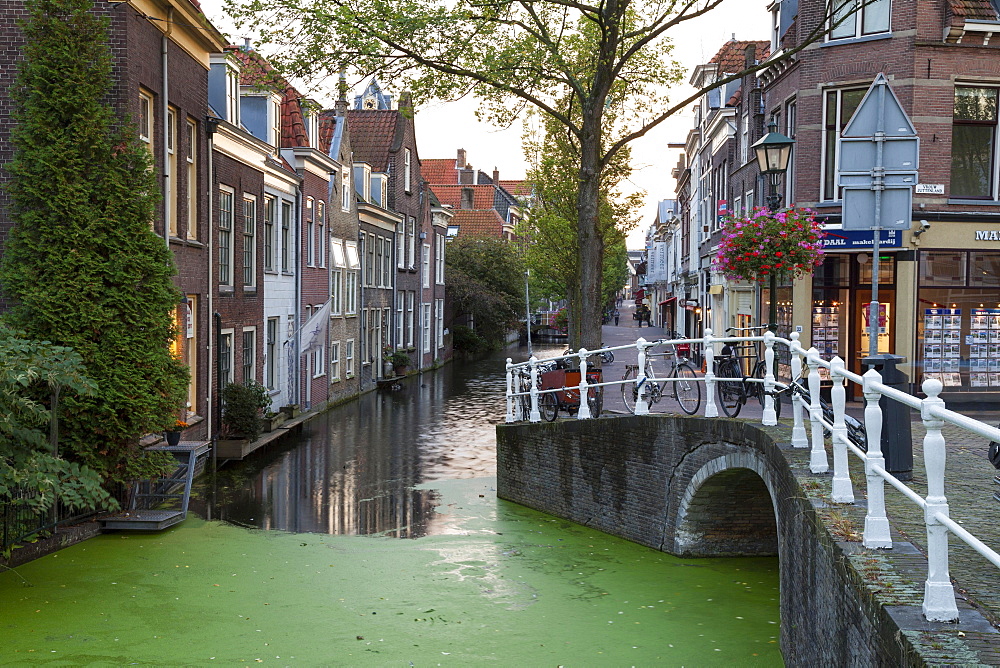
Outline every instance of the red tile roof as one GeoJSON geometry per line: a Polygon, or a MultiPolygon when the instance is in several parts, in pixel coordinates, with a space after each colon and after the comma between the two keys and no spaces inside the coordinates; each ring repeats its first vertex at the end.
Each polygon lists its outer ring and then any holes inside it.
{"type": "Polygon", "coordinates": [[[367,162],[375,172],[388,172],[390,151],[393,146],[399,112],[394,110],[347,110],[347,118],[351,131],[351,144],[356,162],[367,162]]]}
{"type": "Polygon", "coordinates": [[[475,236],[494,238],[503,238],[504,221],[494,209],[487,210],[455,210],[454,215],[449,222],[449,226],[458,226],[458,236],[464,237],[475,236]]]}
{"type": "Polygon", "coordinates": [[[456,158],[448,159],[423,159],[421,162],[421,172],[422,178],[430,184],[434,185],[441,184],[454,184],[458,183],[458,171],[456,167],[456,158]]]}
{"type": "Polygon", "coordinates": [[[310,143],[305,125],[302,110],[302,97],[294,87],[286,86],[281,105],[282,114],[281,125],[281,147],[308,147],[310,143]]]}
{"type": "MultiPolygon", "coordinates": [[[[495,204],[494,198],[496,191],[494,185],[470,185],[448,184],[435,184],[433,188],[435,193],[443,204],[451,205],[456,210],[461,209],[462,197],[462,190],[470,187],[473,191],[472,210],[492,210],[495,204]]],[[[352,138],[354,130],[352,125],[352,138]]]]}
{"type": "Polygon", "coordinates": [[[527,180],[500,180],[500,186],[510,194],[519,199],[531,196],[534,193],[531,185],[527,180]]]}
{"type": "Polygon", "coordinates": [[[769,41],[749,41],[731,40],[726,42],[713,58],[708,62],[719,64],[719,73],[734,74],[744,69],[745,63],[745,52],[748,46],[755,45],[755,58],[759,61],[765,59],[769,53],[769,41]]]}
{"type": "Polygon", "coordinates": [[[949,6],[953,14],[968,19],[994,21],[998,20],[998,13],[989,0],[949,0],[949,6]]]}

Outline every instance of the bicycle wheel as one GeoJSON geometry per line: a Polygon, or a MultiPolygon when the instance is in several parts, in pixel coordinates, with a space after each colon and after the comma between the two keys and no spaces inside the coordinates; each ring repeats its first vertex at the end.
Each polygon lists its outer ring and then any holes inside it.
{"type": "Polygon", "coordinates": [[[540,403],[540,411],[542,419],[548,422],[551,422],[555,420],[558,412],[559,405],[555,393],[547,393],[542,396],[540,403]]]}
{"type": "Polygon", "coordinates": [[[762,409],[764,408],[766,394],[763,382],[766,374],[766,364],[763,362],[758,362],[755,366],[753,372],[752,377],[761,382],[755,382],[749,385],[747,392],[748,398],[752,396],[757,399],[762,409]]]}
{"type": "Polygon", "coordinates": [[[736,362],[729,360],[720,365],[718,375],[719,379],[716,384],[719,403],[726,416],[733,418],[737,417],[741,410],[743,404],[746,400],[746,396],[741,372],[736,362]]]}
{"type": "Polygon", "coordinates": [[[592,419],[600,416],[603,408],[603,387],[596,387],[598,388],[593,388],[588,391],[588,407],[590,410],[592,419]]]}
{"type": "MultiPolygon", "coordinates": [[[[635,410],[635,406],[638,396],[638,392],[634,382],[626,382],[620,385],[624,405],[629,412],[634,414],[635,410]]],[[[634,381],[637,371],[637,367],[630,365],[626,370],[622,378],[623,381],[634,381]]]]}
{"type": "Polygon", "coordinates": [[[678,379],[674,383],[673,394],[681,408],[686,414],[693,415],[698,412],[700,405],[700,388],[694,369],[686,363],[677,365],[674,376],[678,379]]]}

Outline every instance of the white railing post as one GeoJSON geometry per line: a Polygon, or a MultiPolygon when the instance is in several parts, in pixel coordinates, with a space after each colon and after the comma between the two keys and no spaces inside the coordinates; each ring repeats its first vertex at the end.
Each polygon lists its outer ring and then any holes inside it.
{"type": "Polygon", "coordinates": [[[583,420],[591,418],[591,412],[587,401],[588,395],[587,368],[587,351],[584,347],[579,349],[579,366],[580,374],[579,393],[580,401],[577,413],[577,419],[583,420]]]}
{"type": "Polygon", "coordinates": [[[846,395],[844,371],[845,366],[843,358],[836,356],[831,361],[831,376],[833,383],[831,391],[831,397],[834,415],[831,437],[833,453],[834,469],[831,500],[836,503],[854,503],[854,496],[850,477],[847,447],[845,443],[847,432],[845,419],[846,405],[846,395]]]}
{"type": "Polygon", "coordinates": [[[820,390],[819,359],[818,350],[812,346],[807,353],[807,363],[809,370],[808,380],[810,397],[809,413],[811,424],[811,446],[810,467],[811,473],[824,473],[828,471],[829,467],[824,443],[825,433],[821,420],[822,410],[820,403],[820,390]]]}
{"type": "Polygon", "coordinates": [[[649,405],[645,397],[645,384],[647,381],[645,373],[646,365],[646,357],[647,341],[641,337],[635,342],[638,350],[637,361],[638,367],[636,381],[636,394],[634,415],[647,415],[649,412],[649,405]]]}
{"type": "MultiPolygon", "coordinates": [[[[803,422],[803,406],[802,399],[799,393],[792,390],[790,394],[793,420],[793,425],[791,443],[794,448],[805,448],[809,446],[803,422]]],[[[797,383],[802,373],[802,357],[799,351],[800,347],[799,343],[800,333],[794,331],[791,335],[792,344],[790,347],[792,383],[797,383]]]]}
{"type": "Polygon", "coordinates": [[[510,423],[515,421],[513,409],[514,409],[513,384],[512,359],[507,357],[506,364],[506,409],[505,422],[510,423]]]}
{"type": "Polygon", "coordinates": [[[538,383],[537,358],[533,356],[529,359],[530,377],[530,413],[529,418],[530,422],[541,422],[541,416],[539,411],[538,394],[538,383]]]}
{"type": "Polygon", "coordinates": [[[874,369],[870,369],[863,375],[863,390],[866,401],[865,414],[865,423],[867,446],[867,455],[865,459],[868,505],[863,538],[863,545],[868,549],[892,548],[890,529],[885,510],[885,480],[872,469],[876,466],[884,470],[885,462],[881,449],[882,413],[879,403],[881,394],[870,386],[874,382],[881,382],[881,375],[874,369]]]}
{"type": "Polygon", "coordinates": [[[775,360],[774,345],[775,334],[768,329],[764,334],[764,341],[765,349],[764,353],[765,369],[764,383],[760,391],[764,392],[764,404],[762,420],[762,424],[766,426],[772,426],[777,425],[777,416],[774,407],[774,393],[775,383],[774,364],[775,360]]]}
{"type": "Polygon", "coordinates": [[[934,378],[923,381],[922,388],[927,396],[921,403],[921,416],[926,432],[923,445],[928,489],[925,508],[925,520],[927,533],[928,573],[922,610],[927,621],[953,622],[959,619],[954,590],[950,580],[948,556],[948,528],[937,519],[937,515],[949,516],[949,508],[944,492],[944,476],[946,459],[945,440],[941,431],[944,421],[933,416],[930,412],[932,406],[944,407],[944,401],[938,396],[942,389],[942,383],[934,378]]]}
{"type": "Polygon", "coordinates": [[[712,332],[711,328],[706,328],[704,336],[704,348],[706,391],[706,400],[705,417],[718,417],[719,414],[715,399],[716,376],[714,372],[714,348],[712,332]]]}

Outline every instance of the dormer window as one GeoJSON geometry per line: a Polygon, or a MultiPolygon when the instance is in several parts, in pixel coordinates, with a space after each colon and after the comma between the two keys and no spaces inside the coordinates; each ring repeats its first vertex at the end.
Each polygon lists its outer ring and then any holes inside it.
{"type": "Polygon", "coordinates": [[[384,174],[371,174],[370,194],[372,202],[384,208],[387,208],[387,183],[388,177],[384,174]]]}
{"type": "Polygon", "coordinates": [[[370,166],[364,163],[359,163],[354,165],[354,175],[355,189],[358,195],[366,202],[370,201],[370,192],[371,170],[370,166]]]}
{"type": "Polygon", "coordinates": [[[313,148],[320,148],[319,135],[319,118],[318,114],[310,112],[304,112],[303,115],[305,125],[308,138],[308,145],[313,148]]]}
{"type": "Polygon", "coordinates": [[[280,147],[281,135],[281,102],[278,97],[272,96],[268,101],[268,134],[267,141],[271,146],[280,147]]]}
{"type": "Polygon", "coordinates": [[[240,124],[240,112],[239,93],[240,89],[239,80],[239,70],[227,64],[226,73],[226,120],[237,126],[240,124]]]}
{"type": "Polygon", "coordinates": [[[209,78],[209,102],[214,110],[226,121],[234,125],[240,125],[241,120],[240,107],[240,80],[241,64],[232,54],[224,53],[211,55],[209,78]]]}

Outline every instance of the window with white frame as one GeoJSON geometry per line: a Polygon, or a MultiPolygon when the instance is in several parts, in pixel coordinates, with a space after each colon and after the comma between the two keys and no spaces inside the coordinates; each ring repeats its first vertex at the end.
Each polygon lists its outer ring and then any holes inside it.
{"type": "Polygon", "coordinates": [[[345,342],[344,367],[345,377],[349,379],[355,375],[354,364],[354,353],[355,343],[353,339],[347,339],[345,342]]]}
{"type": "Polygon", "coordinates": [[[407,326],[406,324],[407,347],[413,347],[415,338],[415,292],[411,291],[406,291],[407,303],[407,326]]]}
{"type": "Polygon", "coordinates": [[[265,271],[274,271],[275,241],[275,227],[276,202],[273,197],[265,197],[264,202],[264,255],[263,262],[265,271]]]}
{"type": "Polygon", "coordinates": [[[431,303],[422,304],[422,349],[425,354],[431,351],[431,303]]]}
{"type": "Polygon", "coordinates": [[[226,120],[238,127],[240,124],[240,72],[231,64],[227,62],[226,71],[226,120]]]}
{"type": "Polygon", "coordinates": [[[271,96],[268,101],[268,142],[271,146],[276,148],[280,147],[281,137],[281,131],[280,127],[281,121],[281,99],[275,96],[271,96]]]}
{"type": "Polygon", "coordinates": [[[952,135],[950,195],[957,198],[980,199],[996,199],[997,161],[998,87],[961,85],[955,88],[952,135]]]}
{"type": "MultiPolygon", "coordinates": [[[[324,341],[322,345],[318,345],[312,352],[312,370],[313,378],[318,378],[326,374],[326,357],[325,359],[326,346],[324,341]]],[[[312,306],[312,312],[314,313],[320,310],[324,306],[321,304],[312,306]]]]}
{"type": "Polygon", "coordinates": [[[267,318],[266,324],[265,359],[264,358],[265,370],[265,384],[268,390],[273,390],[277,388],[278,380],[278,334],[280,319],[277,317],[267,318]]]}
{"type": "Polygon", "coordinates": [[[742,104],[743,108],[740,120],[740,164],[745,165],[751,159],[749,147],[750,143],[749,139],[750,133],[750,118],[749,109],[750,103],[749,99],[744,98],[742,104]]]}
{"type": "Polygon", "coordinates": [[[374,287],[377,277],[375,273],[376,261],[376,236],[372,233],[368,233],[366,240],[366,254],[367,260],[365,268],[365,286],[374,287]]]}
{"type": "Polygon", "coordinates": [[[179,185],[178,163],[177,112],[173,107],[168,107],[165,126],[165,145],[167,156],[167,166],[164,176],[164,210],[170,236],[179,237],[178,223],[179,185]]]}
{"type": "MultiPolygon", "coordinates": [[[[786,172],[784,173],[785,187],[785,202],[791,205],[795,200],[795,171],[794,167],[796,158],[794,145],[789,158],[786,172]]],[[[797,104],[794,98],[785,103],[785,127],[784,132],[790,139],[795,139],[796,135],[797,111],[797,104]]]]}
{"type": "Polygon", "coordinates": [[[393,247],[392,238],[386,237],[382,240],[384,251],[382,266],[383,276],[383,285],[387,288],[391,288],[393,284],[392,267],[392,262],[391,264],[393,247]]]}
{"type": "Polygon", "coordinates": [[[233,282],[232,270],[233,258],[233,246],[232,242],[234,213],[234,191],[220,185],[219,200],[219,234],[218,247],[219,253],[219,284],[225,286],[231,286],[233,282]]]}
{"type": "Polygon", "coordinates": [[[326,208],[324,201],[317,201],[317,230],[318,234],[317,241],[317,263],[319,267],[325,268],[327,264],[326,253],[327,255],[326,208]]]}
{"type": "Polygon", "coordinates": [[[436,233],[435,238],[436,247],[435,252],[435,283],[438,285],[444,285],[445,279],[445,258],[446,236],[436,233]]]}
{"type": "Polygon", "coordinates": [[[421,258],[422,262],[422,288],[429,288],[431,279],[430,274],[430,244],[422,244],[422,254],[421,258]]]}
{"type": "Polygon", "coordinates": [[[153,142],[154,109],[153,100],[153,96],[145,91],[139,90],[138,123],[138,131],[140,140],[145,144],[148,150],[152,153],[154,149],[153,142]]]}
{"type": "Polygon", "coordinates": [[[343,276],[346,265],[343,243],[341,239],[334,238],[331,245],[331,255],[333,266],[331,273],[331,312],[336,315],[340,315],[343,311],[343,276]]]}
{"type": "Polygon", "coordinates": [[[404,189],[407,193],[411,192],[411,152],[409,148],[404,148],[404,189]]]}
{"type": "Polygon", "coordinates": [[[234,354],[233,345],[234,329],[224,329],[220,331],[219,342],[219,348],[218,352],[219,358],[219,382],[221,386],[234,382],[233,374],[234,354]]]}
{"type": "Polygon", "coordinates": [[[351,211],[351,201],[353,197],[353,190],[351,186],[351,168],[344,166],[341,170],[341,206],[343,211],[351,211]]]}
{"type": "Polygon", "coordinates": [[[244,214],[243,245],[243,286],[248,287],[256,286],[256,207],[257,201],[255,196],[244,194],[243,198],[244,214]]]}
{"type": "Polygon", "coordinates": [[[822,201],[840,200],[840,190],[838,186],[837,171],[839,145],[838,138],[857,109],[866,92],[866,88],[826,90],[824,94],[824,131],[822,173],[822,201]]]}
{"type": "Polygon", "coordinates": [[[187,131],[186,154],[187,225],[186,232],[187,239],[197,239],[198,233],[197,217],[198,207],[197,146],[198,131],[196,121],[188,120],[186,124],[187,131]]]}
{"type": "Polygon", "coordinates": [[[340,341],[333,341],[330,345],[330,366],[331,382],[336,382],[340,381],[340,341]]]}
{"type": "Polygon", "coordinates": [[[890,28],[891,0],[831,0],[832,10],[828,40],[858,38],[888,32],[890,28]]]}
{"type": "Polygon", "coordinates": [[[435,299],[435,316],[436,348],[440,349],[444,347],[444,329],[443,325],[444,307],[444,299],[435,299]]]}
{"type": "Polygon", "coordinates": [[[375,253],[374,258],[374,262],[375,284],[379,287],[385,287],[385,278],[383,268],[384,246],[382,236],[374,237],[374,249],[375,253]]]}
{"type": "Polygon", "coordinates": [[[241,361],[241,383],[248,384],[255,380],[255,361],[256,328],[244,328],[242,332],[241,361]]]}
{"type": "Polygon", "coordinates": [[[292,225],[293,209],[292,205],[289,201],[281,200],[281,241],[279,251],[281,255],[281,270],[286,273],[291,272],[293,247],[291,229],[292,225]]]}
{"type": "Polygon", "coordinates": [[[396,314],[395,327],[396,333],[395,338],[397,348],[402,348],[404,345],[404,324],[405,294],[402,292],[396,292],[396,314]]]}
{"type": "Polygon", "coordinates": [[[405,223],[401,220],[396,227],[396,247],[397,267],[401,269],[406,268],[405,259],[405,223]]]}
{"type": "Polygon", "coordinates": [[[315,266],[314,246],[315,236],[314,238],[315,228],[315,224],[312,218],[313,214],[313,198],[308,197],[306,201],[306,206],[309,218],[307,222],[306,243],[306,265],[310,267],[315,266]]]}
{"type": "Polygon", "coordinates": [[[344,310],[346,315],[356,315],[357,311],[358,281],[360,266],[358,248],[356,242],[349,241],[345,243],[346,257],[347,264],[345,278],[344,310]]]}
{"type": "Polygon", "coordinates": [[[407,227],[408,247],[408,261],[407,266],[412,269],[416,267],[415,261],[416,237],[416,219],[411,216],[408,219],[407,227]]]}

